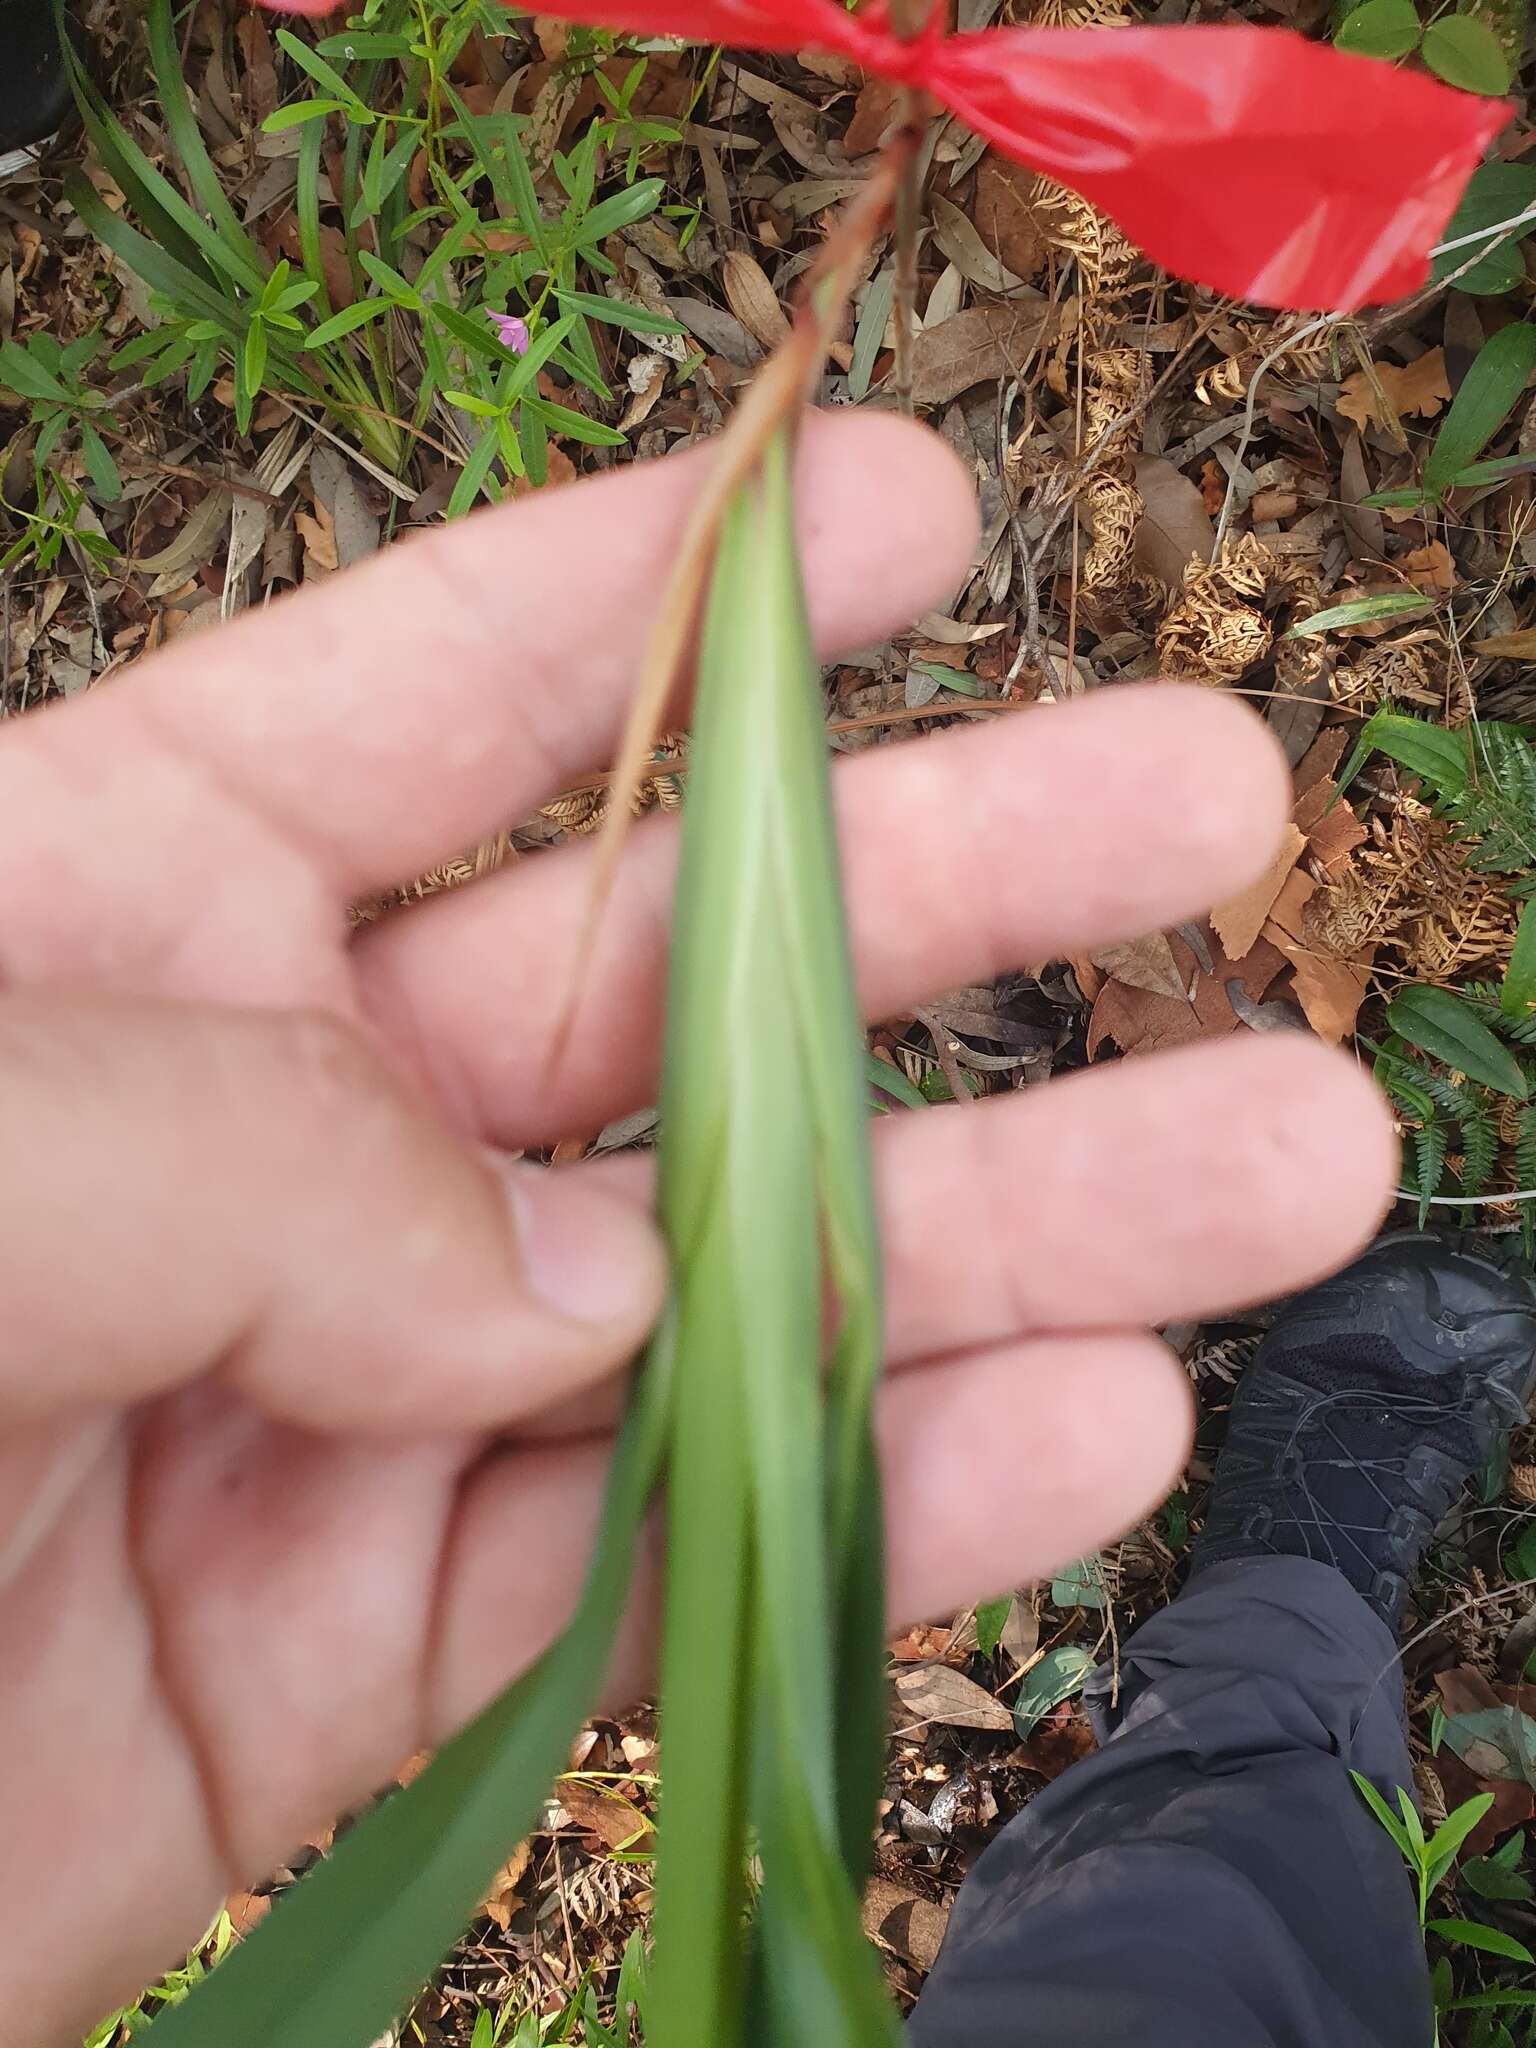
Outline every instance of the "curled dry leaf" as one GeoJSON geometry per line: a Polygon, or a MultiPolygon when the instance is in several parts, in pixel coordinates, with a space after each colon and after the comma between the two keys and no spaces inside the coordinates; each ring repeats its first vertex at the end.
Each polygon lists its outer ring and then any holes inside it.
{"type": "Polygon", "coordinates": [[[1235,979],[1251,1002],[1260,1002],[1285,965],[1284,956],[1263,938],[1251,946],[1241,962],[1230,961],[1219,945],[1213,948],[1210,972],[1199,965],[1183,938],[1171,940],[1179,967],[1189,962],[1184,986],[1192,993],[1177,999],[1106,979],[1094,1000],[1086,1043],[1090,1059],[1110,1040],[1127,1054],[1165,1049],[1205,1037],[1227,1035],[1241,1028],[1228,992],[1228,984],[1235,979]]]}
{"type": "Polygon", "coordinates": [[[722,279],[727,300],[733,314],[754,338],[766,348],[774,348],[788,336],[789,323],[771,283],[762,267],[753,256],[741,251],[729,251],[722,260],[722,279]]]}
{"type": "Polygon", "coordinates": [[[892,81],[874,75],[866,80],[859,92],[852,117],[844,136],[844,147],[849,157],[858,157],[870,153],[881,145],[899,117],[900,88],[892,81]]]}
{"type": "Polygon", "coordinates": [[[1454,561],[1444,543],[1435,539],[1425,546],[1413,550],[1403,556],[1397,565],[1415,587],[1428,596],[1434,597],[1455,589],[1457,579],[1454,561]]]}
{"type": "Polygon", "coordinates": [[[580,1779],[563,1779],[556,1787],[557,1801],[575,1825],[591,1832],[610,1850],[617,1851],[643,1845],[653,1829],[650,1819],[615,1789],[597,1787],[580,1779]]]}

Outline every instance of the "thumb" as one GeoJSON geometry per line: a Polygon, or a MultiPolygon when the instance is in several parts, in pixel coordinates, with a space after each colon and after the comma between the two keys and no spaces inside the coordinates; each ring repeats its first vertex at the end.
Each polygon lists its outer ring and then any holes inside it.
{"type": "Polygon", "coordinates": [[[463,1145],[406,1091],[355,1029],[327,1014],[254,1011],[28,990],[0,996],[0,1241],[6,1248],[6,1312],[0,1327],[0,1429],[60,1423],[74,1410],[129,1404],[211,1370],[270,1414],[317,1430],[360,1433],[471,1431],[508,1426],[616,1371],[640,1344],[660,1304],[666,1279],[660,1238],[642,1208],[573,1170],[546,1171],[463,1145]]]}

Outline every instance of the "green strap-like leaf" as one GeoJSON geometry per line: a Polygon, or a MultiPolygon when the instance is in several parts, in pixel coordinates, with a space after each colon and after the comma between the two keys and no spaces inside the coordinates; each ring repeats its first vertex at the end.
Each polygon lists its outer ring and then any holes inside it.
{"type": "Polygon", "coordinates": [[[1536,326],[1516,320],[1491,335],[1472,362],[1437,433],[1423,472],[1425,487],[1433,493],[1442,490],[1482,452],[1512,410],[1536,365],[1536,326]]]}
{"type": "Polygon", "coordinates": [[[1412,985],[1395,996],[1387,1008],[1390,1026],[1399,1036],[1472,1079],[1520,1101],[1529,1094],[1527,1079],[1514,1055],[1458,996],[1445,989],[1412,985]]]}
{"type": "Polygon", "coordinates": [[[155,2048],[368,2048],[408,2003],[468,1922],[496,1868],[531,1825],[565,1758],[572,1735],[593,1704],[629,1588],[639,1531],[661,1460],[666,1399],[666,1333],[663,1329],[637,1387],[613,1462],[597,1552],[576,1613],[565,1634],[543,1658],[435,1756],[427,1771],[360,1821],[184,2003],[155,2020],[155,2048]]]}

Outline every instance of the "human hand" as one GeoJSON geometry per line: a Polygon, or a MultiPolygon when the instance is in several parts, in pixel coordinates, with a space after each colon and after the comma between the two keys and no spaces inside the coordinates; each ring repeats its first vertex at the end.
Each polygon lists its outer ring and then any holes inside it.
{"type": "MultiPolygon", "coordinates": [[[[127,680],[0,735],[6,886],[0,901],[0,1752],[7,1840],[0,1868],[0,2039],[66,2043],[195,1938],[214,1903],[468,1716],[559,1629],[587,1556],[619,1377],[660,1303],[664,1269],[638,1160],[541,1171],[507,1159],[652,1099],[674,830],[658,818],[633,833],[558,1077],[544,1070],[592,860],[589,846],[563,849],[349,936],[346,904],[437,861],[609,760],[634,660],[705,452],[480,515],[217,634],[183,641],[127,680]]],[[[1374,1226],[1391,1180],[1393,1141],[1372,1087],[1344,1060],[1290,1034],[1238,1038],[876,1128],[893,1371],[882,1402],[894,1610],[911,1618],[1041,1574],[1134,1523],[1181,1469],[1190,1423],[1184,1376],[1146,1326],[1294,1288],[1347,1257],[1374,1226]]],[[[844,761],[837,777],[862,998],[876,1017],[1010,966],[1162,927],[1236,891],[1270,858],[1287,808],[1283,763],[1248,711],[1207,691],[1135,688],[844,761]]],[[[868,642],[948,593],[970,556],[974,519],[964,481],[936,439],[885,419],[814,421],[799,470],[812,614],[824,648],[868,642]]],[[[616,1697],[645,1681],[644,1600],[610,1679],[616,1697]]]]}

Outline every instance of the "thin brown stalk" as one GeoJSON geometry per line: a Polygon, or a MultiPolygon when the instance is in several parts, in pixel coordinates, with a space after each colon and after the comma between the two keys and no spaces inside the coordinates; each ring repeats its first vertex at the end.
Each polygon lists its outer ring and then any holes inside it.
{"type": "Polygon", "coordinates": [[[640,782],[692,636],[713,560],[720,524],[733,495],[757,465],[773,435],[792,420],[808,400],[838,317],[875,238],[889,216],[896,189],[915,144],[904,127],[893,136],[863,188],[834,225],[806,276],[792,331],[762,366],[721,438],[716,460],[695,500],[679,542],[676,565],[651,632],[622,735],[611,786],[612,801],[599,833],[592,879],[551,1046],[547,1070],[552,1073],[561,1063],[600,923],[632,817],[630,798],[640,782]]]}
{"type": "MultiPolygon", "coordinates": [[[[917,273],[917,240],[921,202],[919,160],[915,149],[908,157],[898,181],[895,204],[895,258],[894,303],[895,339],[893,380],[899,411],[908,418],[913,416],[913,346],[916,321],[917,273]]],[[[916,133],[922,122],[922,96],[910,88],[902,88],[903,128],[916,133]]]]}

